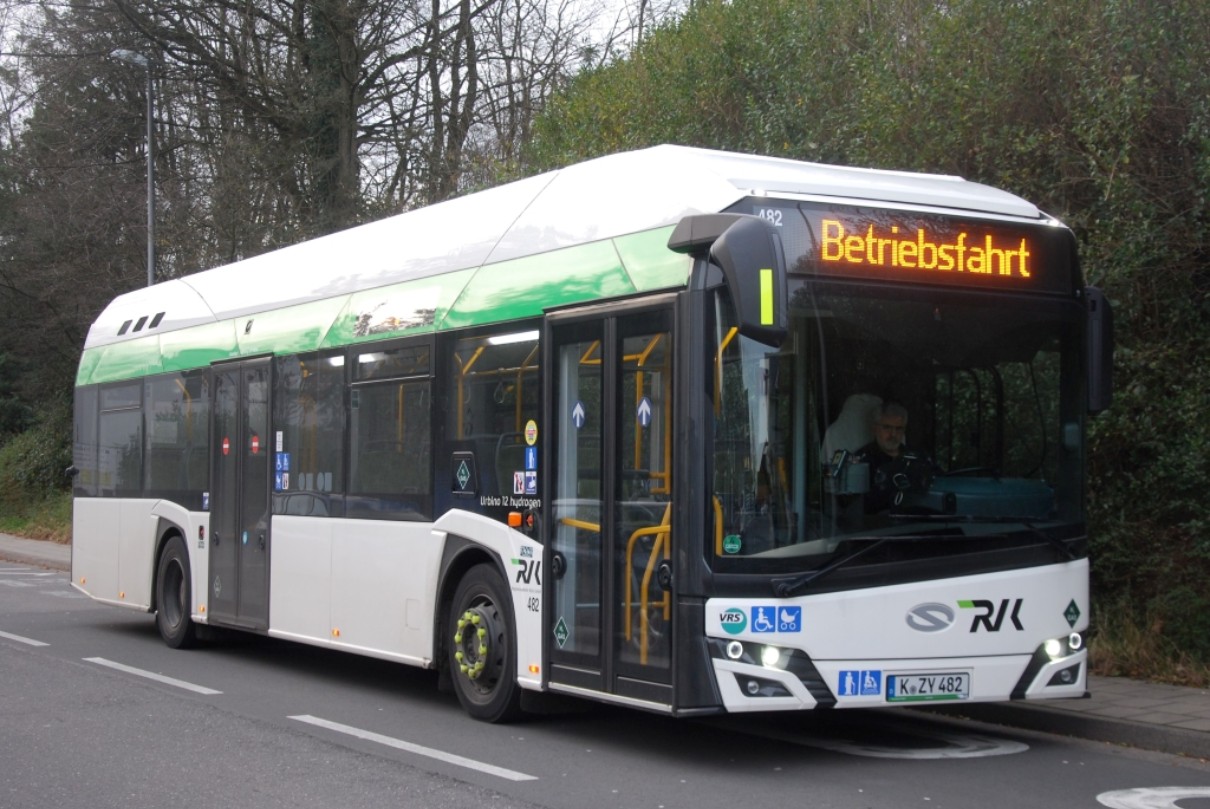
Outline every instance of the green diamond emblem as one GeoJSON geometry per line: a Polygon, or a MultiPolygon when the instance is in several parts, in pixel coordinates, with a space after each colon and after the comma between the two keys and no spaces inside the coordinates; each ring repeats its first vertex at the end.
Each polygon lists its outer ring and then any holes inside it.
{"type": "Polygon", "coordinates": [[[1081,615],[1081,613],[1074,599],[1073,599],[1066,608],[1064,615],[1070,626],[1074,628],[1081,615]]]}
{"type": "Polygon", "coordinates": [[[560,649],[564,647],[568,639],[570,634],[564,619],[561,616],[554,629],[554,635],[560,649]]]}
{"type": "Polygon", "coordinates": [[[466,489],[468,483],[470,478],[470,471],[466,462],[462,461],[457,469],[456,476],[458,482],[461,489],[466,489]]]}

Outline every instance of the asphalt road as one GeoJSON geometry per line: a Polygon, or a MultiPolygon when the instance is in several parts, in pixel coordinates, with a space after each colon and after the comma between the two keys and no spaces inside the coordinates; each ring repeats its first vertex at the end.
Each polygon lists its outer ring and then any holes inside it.
{"type": "Polygon", "coordinates": [[[192,651],[173,651],[161,645],[151,616],[93,603],[69,588],[65,574],[0,561],[0,807],[325,807],[499,807],[703,809],[750,807],[1167,807],[1210,807],[1210,766],[1200,761],[913,712],[881,711],[727,717],[702,721],[675,720],[607,706],[584,705],[510,726],[488,726],[465,717],[452,697],[436,691],[434,673],[238,634],[192,651]]]}

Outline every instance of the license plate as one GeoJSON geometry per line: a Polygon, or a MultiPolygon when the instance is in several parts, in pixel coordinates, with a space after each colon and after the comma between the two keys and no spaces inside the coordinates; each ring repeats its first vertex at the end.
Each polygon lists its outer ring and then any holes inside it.
{"type": "Polygon", "coordinates": [[[910,674],[888,674],[887,681],[886,701],[891,702],[938,701],[968,699],[970,692],[970,674],[966,672],[950,672],[944,673],[910,674]]]}

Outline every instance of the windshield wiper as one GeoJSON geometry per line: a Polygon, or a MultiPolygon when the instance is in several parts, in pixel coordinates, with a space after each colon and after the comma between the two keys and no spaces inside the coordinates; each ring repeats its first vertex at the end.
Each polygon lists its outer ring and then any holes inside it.
{"type": "Polygon", "coordinates": [[[1016,524],[1021,526],[1033,536],[1042,539],[1055,548],[1066,561],[1075,561],[1077,557],[1063,540],[1050,535],[1028,520],[1017,517],[1003,516],[998,517],[976,516],[969,515],[964,517],[949,516],[950,521],[963,522],[974,524],[1016,524]]]}
{"type": "MultiPolygon", "coordinates": [[[[959,535],[909,534],[910,535],[864,536],[847,538],[846,542],[862,542],[867,544],[819,569],[794,577],[773,579],[771,583],[775,596],[782,598],[794,596],[816,582],[884,544],[929,541],[966,541],[972,539],[968,534],[959,535]]],[[[1055,548],[1065,561],[1074,561],[1078,558],[1061,539],[1049,535],[1027,520],[1008,517],[986,517],[943,515],[906,515],[918,521],[978,524],[1019,524],[1033,536],[1042,539],[1055,548]]]]}
{"type": "Polygon", "coordinates": [[[810,584],[819,580],[847,565],[854,560],[885,544],[895,544],[909,542],[948,540],[967,540],[967,536],[942,536],[923,534],[910,534],[911,535],[863,536],[846,538],[845,542],[861,542],[868,543],[854,552],[842,557],[819,569],[794,577],[773,579],[771,583],[775,596],[784,598],[798,594],[810,584]]]}

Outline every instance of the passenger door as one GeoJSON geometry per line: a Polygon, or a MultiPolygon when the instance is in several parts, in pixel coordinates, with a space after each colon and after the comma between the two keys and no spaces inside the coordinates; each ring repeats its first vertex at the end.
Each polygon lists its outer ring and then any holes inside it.
{"type": "Polygon", "coordinates": [[[273,452],[269,430],[271,372],[268,358],[214,366],[213,407],[210,545],[209,550],[209,616],[216,622],[260,630],[268,628],[271,460],[273,452]]]}
{"type": "Polygon", "coordinates": [[[545,526],[550,584],[547,613],[552,684],[613,694],[638,701],[671,705],[672,614],[671,561],[675,538],[672,500],[673,312],[670,304],[609,310],[595,308],[580,316],[565,312],[550,326],[548,411],[553,433],[548,483],[551,499],[545,526]]]}

